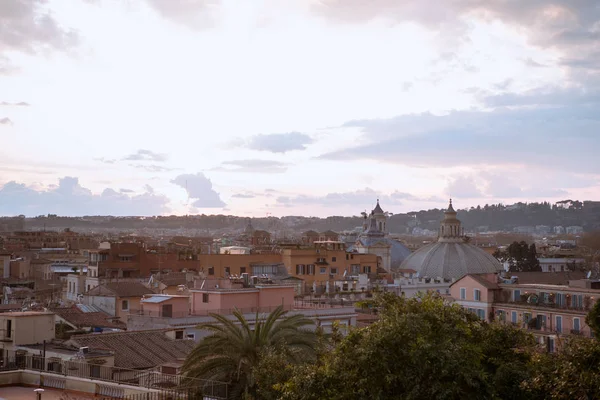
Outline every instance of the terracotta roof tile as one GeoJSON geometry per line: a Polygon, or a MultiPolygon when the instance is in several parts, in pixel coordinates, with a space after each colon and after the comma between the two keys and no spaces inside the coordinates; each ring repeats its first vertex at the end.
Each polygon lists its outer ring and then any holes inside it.
{"type": "Polygon", "coordinates": [[[95,310],[88,307],[86,308],[76,304],[70,307],[60,307],[50,308],[50,310],[72,325],[78,328],[89,327],[114,328],[121,329],[125,329],[126,325],[120,321],[116,321],[108,314],[100,310],[95,310]],[[89,309],[92,312],[83,312],[89,309]]]}
{"type": "Polygon", "coordinates": [[[115,366],[123,368],[142,369],[152,368],[165,363],[174,361],[185,358],[195,346],[195,342],[189,339],[179,340],[170,339],[164,330],[154,330],[152,331],[136,331],[98,334],[78,335],[72,337],[70,340],[80,346],[87,346],[93,349],[94,348],[111,350],[115,352],[115,366]]]}

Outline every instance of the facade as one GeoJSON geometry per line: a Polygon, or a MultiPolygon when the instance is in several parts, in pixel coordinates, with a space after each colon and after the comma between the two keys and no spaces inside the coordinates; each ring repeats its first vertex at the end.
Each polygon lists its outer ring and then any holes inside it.
{"type": "Polygon", "coordinates": [[[494,274],[475,274],[466,276],[452,284],[450,288],[452,298],[460,305],[473,311],[482,319],[487,320],[495,319],[507,323],[512,323],[530,331],[539,338],[540,343],[547,345],[549,351],[554,351],[562,339],[575,335],[591,336],[591,330],[585,323],[586,316],[600,295],[600,281],[593,281],[585,279],[569,281],[565,284],[552,284],[544,283],[544,273],[539,273],[539,283],[520,283],[518,278],[504,279],[494,274]]]}
{"type": "Polygon", "coordinates": [[[376,274],[381,262],[377,255],[356,253],[347,251],[345,243],[340,241],[314,241],[311,246],[294,246],[283,248],[280,258],[289,276],[301,279],[306,287],[315,287],[320,291],[324,291],[328,282],[330,286],[336,281],[362,274],[376,274]]]}
{"type": "Polygon", "coordinates": [[[401,269],[416,271],[417,276],[451,281],[458,279],[468,274],[491,273],[496,273],[503,270],[503,266],[498,260],[488,253],[476,246],[468,243],[468,239],[464,236],[464,231],[450,200],[449,206],[440,225],[437,241],[420,248],[409,256],[401,265],[401,269]]]}
{"type": "Polygon", "coordinates": [[[53,313],[49,312],[45,312],[26,311],[24,312],[14,312],[0,313],[0,341],[4,342],[4,349],[15,349],[15,346],[42,343],[44,340],[49,341],[55,338],[55,318],[53,313]]]}
{"type": "Polygon", "coordinates": [[[88,305],[95,306],[112,316],[117,318],[122,321],[126,321],[126,317],[130,310],[139,310],[142,296],[155,293],[150,289],[139,282],[111,282],[93,288],[84,294],[82,302],[88,305]]]}

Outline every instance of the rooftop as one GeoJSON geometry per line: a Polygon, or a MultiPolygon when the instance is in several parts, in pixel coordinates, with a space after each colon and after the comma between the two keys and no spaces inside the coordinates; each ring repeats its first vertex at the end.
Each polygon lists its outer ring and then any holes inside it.
{"type": "Polygon", "coordinates": [[[8,312],[0,314],[0,316],[15,317],[28,317],[44,315],[53,315],[55,314],[51,312],[39,311],[20,311],[18,312],[8,312]]]}
{"type": "Polygon", "coordinates": [[[127,327],[124,323],[114,320],[109,314],[94,306],[79,304],[75,304],[70,307],[56,307],[49,309],[69,324],[74,326],[77,328],[92,327],[124,329],[127,327]]]}
{"type": "Polygon", "coordinates": [[[141,297],[147,294],[153,294],[153,291],[144,285],[138,282],[111,282],[92,288],[88,293],[90,296],[106,296],[129,297],[141,297]]]}
{"type": "Polygon", "coordinates": [[[187,339],[177,340],[169,338],[166,330],[153,330],[151,331],[134,331],[96,334],[78,335],[71,337],[70,342],[79,346],[87,346],[93,349],[107,349],[115,352],[115,366],[123,368],[144,369],[152,368],[165,363],[185,358],[195,346],[195,342],[187,339]]]}

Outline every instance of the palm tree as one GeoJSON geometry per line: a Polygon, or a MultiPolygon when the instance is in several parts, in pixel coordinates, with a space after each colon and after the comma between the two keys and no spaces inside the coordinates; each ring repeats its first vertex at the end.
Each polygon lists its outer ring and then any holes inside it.
{"type": "Polygon", "coordinates": [[[233,398],[239,398],[243,393],[253,395],[256,389],[252,370],[259,364],[263,351],[274,350],[284,355],[289,363],[295,364],[314,357],[317,338],[315,331],[306,328],[315,323],[301,314],[289,316],[280,305],[266,317],[257,315],[253,330],[240,310],[233,312],[234,320],[220,314],[209,314],[215,321],[199,325],[197,328],[213,332],[200,342],[188,356],[182,368],[183,377],[227,382],[229,386],[228,395],[233,398]]]}

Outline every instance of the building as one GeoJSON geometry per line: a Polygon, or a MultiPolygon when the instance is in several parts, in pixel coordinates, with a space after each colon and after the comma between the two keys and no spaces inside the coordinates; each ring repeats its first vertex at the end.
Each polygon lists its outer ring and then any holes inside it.
{"type": "Polygon", "coordinates": [[[480,318],[488,321],[493,320],[514,324],[530,331],[552,352],[560,344],[560,340],[575,335],[591,336],[590,328],[584,323],[586,316],[600,295],[600,281],[593,281],[586,279],[576,279],[568,280],[568,276],[579,277],[580,274],[538,272],[522,275],[518,273],[510,278],[503,278],[496,274],[469,274],[453,283],[450,287],[451,295],[455,302],[477,314],[480,318]]]}
{"type": "Polygon", "coordinates": [[[401,269],[416,271],[418,277],[434,278],[449,281],[455,280],[469,274],[490,273],[496,273],[503,270],[502,264],[491,255],[478,247],[468,242],[460,221],[456,217],[457,213],[453,208],[451,199],[449,206],[445,212],[439,228],[437,241],[422,247],[410,255],[401,265],[401,269]]]}
{"type": "Polygon", "coordinates": [[[343,326],[356,326],[356,313],[352,303],[345,306],[319,306],[303,303],[298,305],[295,299],[295,285],[276,283],[270,283],[268,279],[259,279],[247,276],[242,279],[215,279],[202,281],[197,288],[191,290],[189,300],[178,296],[155,295],[146,297],[141,301],[142,309],[137,312],[130,313],[127,318],[127,328],[131,331],[154,329],[176,329],[177,337],[193,339],[197,341],[210,333],[197,327],[200,324],[214,321],[210,314],[215,313],[234,318],[232,314],[236,310],[240,311],[252,327],[256,322],[256,317],[261,318],[281,305],[288,315],[301,314],[315,321],[316,326],[320,326],[326,331],[330,330],[333,323],[337,322],[343,326]]]}
{"type": "Polygon", "coordinates": [[[542,272],[562,272],[571,270],[575,270],[579,269],[586,264],[586,260],[583,258],[538,258],[542,272]]]}
{"type": "Polygon", "coordinates": [[[401,264],[412,252],[402,243],[389,237],[387,222],[387,216],[381,207],[377,199],[377,204],[370,214],[363,213],[364,218],[363,229],[354,243],[348,250],[363,254],[374,254],[381,258],[381,267],[388,272],[400,268],[401,264]]]}
{"type": "Polygon", "coordinates": [[[309,245],[304,246],[300,245],[287,246],[282,249],[281,259],[290,277],[301,279],[303,283],[302,293],[316,286],[317,292],[324,292],[327,286],[332,287],[334,281],[338,281],[346,278],[355,277],[361,274],[376,274],[381,264],[380,258],[374,254],[365,254],[347,251],[345,242],[339,241],[316,241],[309,245]]]}
{"type": "Polygon", "coordinates": [[[82,302],[87,305],[95,306],[112,316],[122,321],[126,321],[127,314],[132,310],[139,310],[141,298],[145,295],[154,293],[153,291],[141,283],[137,282],[110,282],[93,288],[84,294],[82,302]]]}
{"type": "Polygon", "coordinates": [[[23,311],[25,312],[14,312],[0,313],[0,341],[4,343],[3,348],[7,350],[14,350],[17,346],[42,343],[44,340],[49,341],[55,338],[55,318],[53,313],[48,312],[23,311]]]}
{"type": "Polygon", "coordinates": [[[88,330],[101,331],[105,329],[113,329],[124,330],[126,325],[96,306],[81,304],[75,304],[65,307],[52,307],[48,309],[55,314],[57,323],[63,323],[75,330],[88,330]]]}

